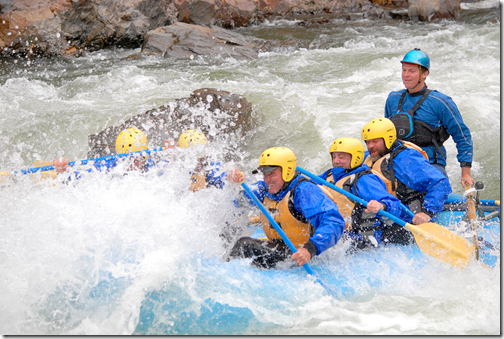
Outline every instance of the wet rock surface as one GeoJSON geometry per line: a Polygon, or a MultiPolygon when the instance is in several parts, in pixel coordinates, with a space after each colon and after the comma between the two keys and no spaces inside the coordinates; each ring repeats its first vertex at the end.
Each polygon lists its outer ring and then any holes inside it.
{"type": "Polygon", "coordinates": [[[214,29],[214,26],[226,29],[248,26],[277,18],[296,19],[302,16],[318,16],[322,15],[345,16],[348,20],[359,18],[430,21],[442,18],[456,18],[461,5],[458,0],[315,0],[147,0],[0,0],[0,56],[30,56],[79,55],[86,51],[92,51],[112,47],[137,48],[144,44],[147,36],[151,40],[158,30],[177,23],[184,23],[202,27],[193,29],[200,32],[205,28],[214,29]]]}
{"type": "Polygon", "coordinates": [[[123,129],[130,128],[138,128],[144,131],[149,141],[149,148],[155,148],[162,147],[165,140],[178,140],[181,133],[188,129],[197,129],[204,133],[210,141],[218,140],[231,142],[243,136],[245,132],[253,127],[255,118],[259,116],[252,106],[243,96],[225,91],[209,88],[195,90],[188,98],[181,98],[162,106],[137,115],[117,126],[111,126],[100,132],[88,137],[88,158],[94,158],[114,154],[116,138],[123,129]]]}

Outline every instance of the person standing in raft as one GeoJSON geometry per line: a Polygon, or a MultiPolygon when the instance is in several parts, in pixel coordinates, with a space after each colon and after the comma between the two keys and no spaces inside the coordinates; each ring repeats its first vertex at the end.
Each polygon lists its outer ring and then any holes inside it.
{"type": "Polygon", "coordinates": [[[363,164],[365,156],[365,147],[359,139],[346,137],[337,139],[331,144],[329,152],[331,156],[333,167],[320,175],[321,178],[350,193],[368,202],[367,208],[353,201],[335,190],[328,188],[338,206],[339,211],[346,221],[346,229],[353,240],[354,246],[361,249],[371,246],[377,246],[381,243],[386,244],[390,243],[407,245],[413,242],[414,238],[408,230],[401,226],[394,223],[376,214],[381,209],[397,217],[401,217],[401,202],[394,196],[387,191],[387,187],[384,181],[376,171],[370,169],[367,165],[363,164]]]}
{"type": "MultiPolygon", "coordinates": [[[[306,178],[300,175],[296,170],[297,163],[295,155],[291,149],[284,147],[274,147],[266,150],[260,155],[259,166],[253,173],[261,172],[264,176],[264,180],[254,184],[258,187],[252,191],[273,215],[298,251],[294,255],[263,214],[260,217],[267,240],[243,237],[238,240],[229,253],[229,258],[254,258],[252,265],[261,268],[274,268],[277,264],[290,258],[301,266],[307,263],[310,259],[335,245],[342,235],[345,225],[344,221],[329,193],[306,178]]],[[[245,179],[244,174],[237,169],[232,169],[228,175],[228,181],[234,183],[242,183],[245,179]]]]}
{"type": "Polygon", "coordinates": [[[443,210],[445,201],[452,190],[448,178],[430,164],[425,153],[422,153],[422,149],[415,144],[397,139],[395,125],[388,118],[379,118],[371,121],[363,127],[361,135],[367,146],[369,154],[366,158],[364,163],[385,178],[388,191],[395,196],[416,215],[412,218],[403,212],[402,220],[418,225],[429,222],[435,214],[443,210]]]}
{"type": "Polygon", "coordinates": [[[393,91],[388,95],[385,106],[385,117],[391,119],[396,126],[398,139],[410,141],[421,147],[427,153],[430,163],[448,177],[445,167],[447,154],[443,143],[452,135],[458,151],[457,158],[461,167],[461,183],[464,188],[467,182],[473,187],[474,181],[471,176],[471,169],[473,154],[473,144],[470,131],[466,125],[454,101],[448,96],[435,90],[428,89],[425,81],[430,72],[430,60],[427,54],[418,49],[414,49],[406,54],[402,61],[402,78],[405,90],[393,91]]]}

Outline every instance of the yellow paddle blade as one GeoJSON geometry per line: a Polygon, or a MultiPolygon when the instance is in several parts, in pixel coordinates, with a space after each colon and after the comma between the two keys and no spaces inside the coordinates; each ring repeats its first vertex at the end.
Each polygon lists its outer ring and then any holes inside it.
{"type": "MultiPolygon", "coordinates": [[[[43,180],[52,179],[56,179],[57,175],[57,173],[53,170],[49,171],[39,172],[38,173],[32,174],[32,179],[33,177],[34,182],[39,182],[43,180]]],[[[44,160],[40,161],[34,161],[33,164],[34,167],[41,167],[53,165],[53,161],[49,161],[44,160]]]]}
{"type": "Polygon", "coordinates": [[[405,227],[412,232],[417,244],[422,251],[455,267],[464,268],[468,262],[474,250],[474,245],[469,241],[465,239],[453,232],[435,223],[429,223],[418,225],[414,225],[406,223],[405,227]]]}

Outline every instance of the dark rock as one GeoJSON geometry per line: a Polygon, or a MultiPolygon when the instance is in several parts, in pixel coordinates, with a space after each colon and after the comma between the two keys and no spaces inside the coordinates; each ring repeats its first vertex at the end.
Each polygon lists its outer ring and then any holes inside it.
{"type": "Polygon", "coordinates": [[[164,57],[185,58],[202,55],[222,55],[241,58],[257,58],[259,53],[267,42],[264,40],[244,36],[235,32],[214,26],[207,27],[182,23],[179,22],[169,26],[161,27],[146,34],[144,43],[142,47],[141,53],[149,55],[154,54],[159,54],[164,57]]]}
{"type": "Polygon", "coordinates": [[[179,134],[188,129],[197,129],[204,133],[210,141],[224,141],[233,143],[242,137],[244,133],[252,128],[256,115],[251,104],[243,96],[224,91],[209,88],[205,88],[194,91],[189,98],[178,99],[160,107],[135,116],[118,126],[112,126],[94,135],[88,136],[88,158],[101,157],[115,153],[115,142],[118,135],[123,129],[135,127],[144,131],[149,141],[149,148],[162,147],[165,140],[178,140],[179,134]]]}
{"type": "Polygon", "coordinates": [[[410,20],[415,21],[423,21],[430,22],[436,19],[456,19],[460,9],[460,5],[459,0],[408,0],[408,12],[410,20]]]}

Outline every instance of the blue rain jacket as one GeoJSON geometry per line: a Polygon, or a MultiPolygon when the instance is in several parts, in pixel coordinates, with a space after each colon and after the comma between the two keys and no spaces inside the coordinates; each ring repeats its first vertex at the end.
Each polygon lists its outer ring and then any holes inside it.
{"type": "MultiPolygon", "coordinates": [[[[293,202],[296,209],[308,220],[315,230],[314,234],[309,240],[316,246],[318,255],[329,248],[335,245],[342,235],[345,225],[345,223],[340,213],[336,204],[314,183],[307,180],[300,183],[295,189],[293,202]]],[[[285,196],[298,182],[302,176],[297,175],[290,183],[287,189],[276,194],[269,194],[265,181],[260,181],[253,185],[252,189],[260,201],[264,201],[264,196],[278,202],[282,200],[285,196]]],[[[245,191],[244,194],[251,204],[255,204],[245,191]]]]}
{"type": "MultiPolygon", "coordinates": [[[[421,153],[414,149],[407,148],[394,157],[393,161],[394,169],[394,174],[396,178],[408,187],[421,193],[426,193],[423,206],[427,210],[435,214],[443,210],[444,204],[452,190],[448,179],[440,171],[430,164],[421,153]]],[[[412,218],[403,212],[401,219],[411,223],[412,218]]],[[[399,140],[399,145],[394,150],[402,144],[399,140]]]]}
{"type": "MultiPolygon", "coordinates": [[[[387,192],[387,188],[384,182],[376,175],[371,173],[362,176],[357,180],[356,189],[357,187],[356,193],[353,185],[351,186],[350,193],[368,202],[372,200],[375,200],[386,205],[386,211],[395,216],[400,217],[402,209],[401,208],[401,202],[391,194],[387,192]]],[[[319,176],[324,179],[328,176],[328,172],[332,173],[335,184],[342,178],[370,169],[367,165],[363,164],[357,168],[348,171],[341,167],[331,168],[319,176]]],[[[378,214],[377,217],[382,218],[378,214]]]]}
{"type": "MultiPolygon", "coordinates": [[[[461,163],[465,162],[472,163],[473,155],[473,144],[470,131],[464,122],[462,117],[454,101],[448,96],[435,90],[433,90],[419,108],[414,112],[414,120],[422,121],[428,124],[433,128],[444,126],[455,142],[458,151],[457,160],[461,163]]],[[[397,112],[399,101],[402,94],[406,89],[398,91],[394,91],[389,94],[385,106],[385,117],[389,118],[397,112]]],[[[437,158],[440,165],[446,165],[446,150],[444,146],[440,147],[445,155],[444,156],[433,146],[421,147],[427,154],[432,164],[434,161],[434,152],[437,152],[437,158]]],[[[411,95],[407,93],[404,99],[402,110],[406,111],[412,108],[422,96],[423,90],[411,95]]]]}
{"type": "MultiPolygon", "coordinates": [[[[222,171],[221,170],[221,163],[216,161],[210,160],[208,164],[204,169],[207,181],[207,185],[215,187],[220,189],[224,187],[225,183],[225,181],[227,178],[227,173],[222,171]]],[[[191,174],[195,174],[192,171],[191,174]]]]}

